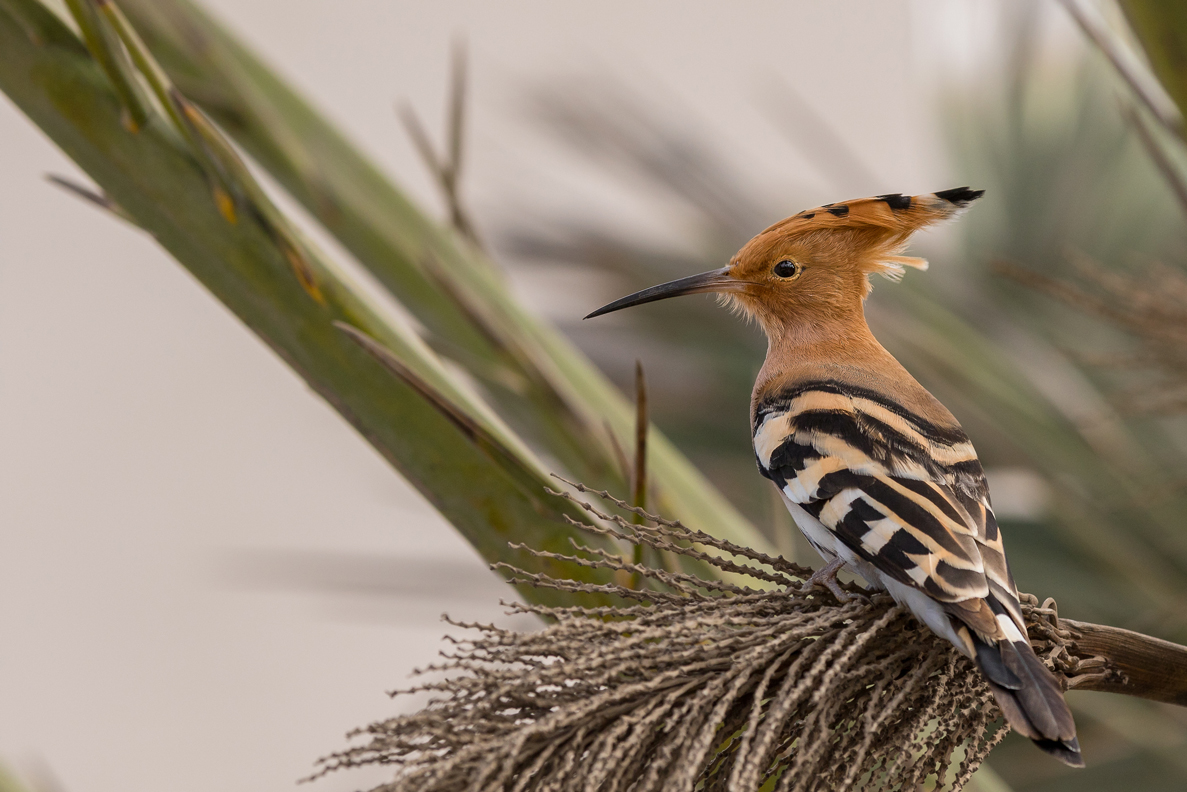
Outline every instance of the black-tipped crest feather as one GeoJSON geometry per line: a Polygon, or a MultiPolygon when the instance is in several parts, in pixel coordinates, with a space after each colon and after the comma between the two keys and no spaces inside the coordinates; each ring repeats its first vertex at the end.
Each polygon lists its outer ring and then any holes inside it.
{"type": "Polygon", "coordinates": [[[974,190],[966,186],[940,191],[934,193],[937,197],[959,206],[963,206],[979,198],[984,194],[984,190],[974,190]]]}

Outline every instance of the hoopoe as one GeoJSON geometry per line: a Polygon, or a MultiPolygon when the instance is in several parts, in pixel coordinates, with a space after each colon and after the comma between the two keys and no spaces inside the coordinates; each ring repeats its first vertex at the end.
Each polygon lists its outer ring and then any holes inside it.
{"type": "Polygon", "coordinates": [[[907,266],[926,270],[926,260],[902,255],[913,232],[959,213],[984,193],[964,187],[918,196],[892,194],[825,205],[784,219],[751,239],[724,268],[648,288],[601,307],[586,318],[678,295],[712,292],[758,321],[768,337],[768,352],[754,387],[751,405],[753,444],[760,472],[774,483],[800,530],[827,563],[807,581],[805,591],[819,584],[846,600],[835,574],[844,566],[897,601],[978,665],[1011,727],[1068,765],[1083,766],[1073,718],[1059,685],[1031,648],[982,468],[972,444],[953,415],[914,379],[872,335],[863,312],[872,273],[900,280],[907,266]]]}

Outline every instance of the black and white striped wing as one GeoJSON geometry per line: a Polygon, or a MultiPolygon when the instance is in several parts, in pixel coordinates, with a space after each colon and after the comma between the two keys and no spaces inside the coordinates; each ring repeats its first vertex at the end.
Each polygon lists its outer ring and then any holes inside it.
{"type": "Polygon", "coordinates": [[[1073,720],[1059,685],[1031,648],[981,467],[967,437],[956,427],[937,427],[880,395],[834,382],[819,382],[784,392],[759,404],[755,417],[755,450],[762,473],[776,483],[796,511],[802,509],[811,530],[820,530],[846,561],[854,560],[863,576],[871,574],[927,625],[976,660],[1009,723],[1043,749],[1073,766],[1083,766],[1073,720]]]}
{"type": "Polygon", "coordinates": [[[980,600],[994,612],[1006,612],[1021,626],[1021,614],[979,461],[969,440],[960,429],[936,427],[880,396],[824,381],[783,393],[761,405],[755,419],[755,448],[761,472],[776,483],[790,502],[799,505],[863,560],[887,576],[959,611],[963,620],[993,639],[999,634],[980,600]],[[970,607],[981,614],[963,618],[970,607]]]}

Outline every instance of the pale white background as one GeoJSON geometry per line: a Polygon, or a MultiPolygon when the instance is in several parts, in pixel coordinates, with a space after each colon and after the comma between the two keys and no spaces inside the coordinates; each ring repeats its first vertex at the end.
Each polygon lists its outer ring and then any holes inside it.
{"type": "MultiPolygon", "coordinates": [[[[484,620],[499,617],[498,597],[508,594],[464,542],[339,419],[147,237],[46,185],[43,173],[76,173],[68,161],[6,101],[0,99],[0,759],[30,778],[49,769],[69,792],[124,792],[137,789],[244,792],[290,789],[315,758],[341,746],[344,731],[398,710],[382,691],[406,684],[409,669],[432,661],[442,631],[440,612],[484,620]],[[345,561],[311,566],[312,552],[345,561]]],[[[451,39],[460,34],[469,40],[474,78],[468,189],[480,218],[508,194],[548,197],[560,204],[600,200],[603,212],[620,206],[597,180],[530,138],[520,109],[527,89],[573,76],[606,76],[682,110],[742,170],[773,191],[784,178],[813,183],[811,158],[795,153],[761,106],[765,79],[784,78],[835,125],[879,176],[868,192],[922,192],[952,186],[935,129],[930,99],[938,84],[973,79],[992,44],[993,2],[552,2],[401,2],[372,0],[211,0],[210,5],[419,199],[436,208],[435,194],[393,116],[393,101],[407,97],[439,130],[451,39]]],[[[317,789],[356,789],[384,776],[361,774],[318,782],[317,789]]],[[[822,192],[819,202],[847,198],[822,192]]]]}

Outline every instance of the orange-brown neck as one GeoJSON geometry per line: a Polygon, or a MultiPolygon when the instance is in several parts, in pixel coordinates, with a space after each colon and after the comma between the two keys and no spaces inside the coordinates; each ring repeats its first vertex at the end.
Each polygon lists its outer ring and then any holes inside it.
{"type": "Polygon", "coordinates": [[[959,426],[950,412],[912,377],[906,370],[874,337],[859,306],[857,311],[844,314],[808,317],[768,329],[768,352],[755,384],[752,397],[752,418],[755,407],[771,394],[811,382],[832,381],[882,393],[924,418],[940,426],[959,426]]]}
{"type": "Polygon", "coordinates": [[[844,314],[810,315],[765,328],[768,339],[767,354],[755,385],[755,395],[761,393],[773,384],[783,382],[789,377],[821,365],[872,366],[883,356],[890,357],[873,336],[859,307],[856,311],[844,314]]]}

